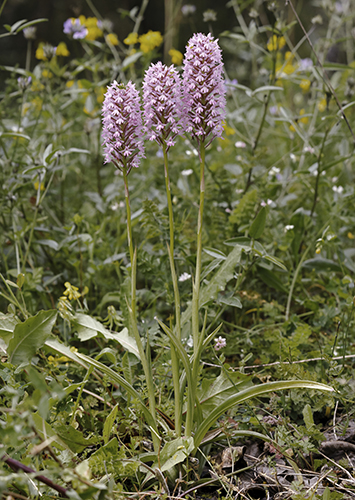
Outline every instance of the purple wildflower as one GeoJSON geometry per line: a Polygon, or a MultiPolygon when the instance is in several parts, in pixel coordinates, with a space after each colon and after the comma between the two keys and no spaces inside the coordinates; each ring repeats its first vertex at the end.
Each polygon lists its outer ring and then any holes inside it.
{"type": "Polygon", "coordinates": [[[189,40],[186,50],[184,61],[183,80],[184,102],[187,112],[188,123],[186,131],[194,136],[199,143],[205,143],[210,144],[215,137],[220,137],[223,132],[222,122],[225,118],[225,110],[226,102],[225,95],[226,91],[222,76],[223,68],[221,50],[218,44],[218,40],[214,40],[211,34],[205,35],[200,33],[195,35],[189,40]]]}
{"type": "Polygon", "coordinates": [[[26,78],[24,77],[20,77],[17,79],[18,85],[20,90],[24,91],[25,90],[30,86],[32,81],[32,77],[30,76],[26,78]]]}
{"type": "Polygon", "coordinates": [[[183,120],[183,107],[180,76],[172,64],[169,68],[158,61],[156,64],[152,64],[146,72],[143,83],[143,96],[144,108],[145,130],[148,134],[149,140],[154,140],[162,147],[165,143],[168,149],[175,144],[174,140],[178,134],[182,133],[184,125],[183,120]]]}
{"type": "Polygon", "coordinates": [[[217,351],[225,347],[226,347],[227,343],[226,344],[226,339],[220,336],[216,339],[213,340],[215,340],[215,344],[214,349],[217,351]]]}
{"type": "Polygon", "coordinates": [[[118,169],[127,168],[127,175],[133,167],[139,167],[140,159],[144,156],[143,133],[143,128],[139,94],[134,84],[130,81],[125,85],[119,85],[115,80],[112,85],[108,87],[105,97],[102,110],[103,118],[103,143],[105,155],[105,163],[112,161],[118,169]]]}
{"type": "Polygon", "coordinates": [[[64,27],[63,31],[65,34],[70,35],[75,39],[83,39],[87,36],[88,32],[88,29],[81,23],[80,19],[70,18],[64,22],[63,27],[64,27]]]}

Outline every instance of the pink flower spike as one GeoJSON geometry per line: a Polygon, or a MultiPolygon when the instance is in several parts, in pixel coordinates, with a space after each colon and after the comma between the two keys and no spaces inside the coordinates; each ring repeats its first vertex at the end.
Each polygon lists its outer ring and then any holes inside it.
{"type": "Polygon", "coordinates": [[[147,133],[150,140],[155,140],[161,147],[165,143],[168,149],[174,144],[174,140],[176,136],[184,132],[183,107],[181,85],[180,77],[173,65],[168,67],[159,62],[150,66],[146,72],[143,82],[143,95],[145,131],[147,133]]]}
{"type": "Polygon", "coordinates": [[[133,167],[138,167],[141,159],[144,155],[143,132],[143,126],[140,105],[140,97],[135,85],[130,81],[125,85],[120,85],[115,81],[108,87],[103,104],[102,112],[103,130],[102,134],[105,159],[105,163],[113,162],[118,169],[126,168],[127,175],[133,167]]]}
{"type": "Polygon", "coordinates": [[[208,146],[215,137],[221,137],[223,130],[222,122],[224,121],[226,113],[226,88],[222,77],[223,69],[221,50],[218,44],[218,40],[214,39],[211,34],[206,35],[199,33],[194,35],[189,41],[186,48],[183,66],[183,99],[188,121],[187,129],[198,142],[208,146]]]}

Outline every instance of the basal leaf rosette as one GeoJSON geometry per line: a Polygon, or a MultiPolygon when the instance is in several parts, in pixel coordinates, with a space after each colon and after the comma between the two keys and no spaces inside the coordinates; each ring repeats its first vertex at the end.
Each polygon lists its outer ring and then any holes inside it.
{"type": "Polygon", "coordinates": [[[174,145],[176,136],[183,133],[184,125],[184,118],[183,105],[180,76],[172,64],[169,68],[158,61],[156,64],[152,64],[146,72],[143,83],[143,95],[145,131],[148,135],[149,140],[156,141],[161,147],[165,144],[167,150],[174,145]]]}
{"type": "Polygon", "coordinates": [[[135,85],[130,81],[125,85],[119,84],[115,81],[108,88],[104,99],[102,111],[103,131],[102,136],[104,149],[105,163],[113,162],[115,166],[121,170],[124,168],[128,174],[133,167],[138,167],[141,159],[144,155],[143,130],[143,125],[140,104],[140,97],[135,85]]]}
{"type": "Polygon", "coordinates": [[[223,67],[221,50],[218,44],[218,40],[214,39],[211,34],[206,35],[199,33],[192,36],[187,45],[183,65],[183,83],[184,101],[188,122],[186,131],[192,135],[197,140],[199,144],[209,145],[215,137],[221,137],[223,130],[222,122],[225,118],[225,112],[226,102],[225,95],[226,91],[223,82],[223,67]]]}

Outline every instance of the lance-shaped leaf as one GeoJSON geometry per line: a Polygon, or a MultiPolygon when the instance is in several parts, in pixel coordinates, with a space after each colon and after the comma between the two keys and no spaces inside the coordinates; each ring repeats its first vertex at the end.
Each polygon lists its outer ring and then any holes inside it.
{"type": "Polygon", "coordinates": [[[46,311],[40,311],[36,316],[29,318],[24,323],[18,323],[15,327],[13,335],[8,346],[9,362],[16,365],[23,363],[30,363],[37,350],[42,347],[46,340],[49,336],[56,320],[57,312],[56,310],[50,310],[46,311]]]}

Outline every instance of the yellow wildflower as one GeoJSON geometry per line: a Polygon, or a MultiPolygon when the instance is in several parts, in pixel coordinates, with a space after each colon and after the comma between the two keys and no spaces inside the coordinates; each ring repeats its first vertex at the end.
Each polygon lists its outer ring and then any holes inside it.
{"type": "Polygon", "coordinates": [[[305,93],[308,92],[310,87],[311,83],[309,79],[302,79],[302,80],[299,86],[305,93]]]}
{"type": "Polygon", "coordinates": [[[325,97],[323,97],[318,103],[317,107],[320,112],[324,112],[326,109],[327,105],[327,101],[325,97]]]}
{"type": "Polygon", "coordinates": [[[70,54],[65,43],[66,42],[60,42],[57,47],[56,51],[56,55],[59,56],[68,57],[70,54]]]}
{"type": "Polygon", "coordinates": [[[183,54],[179,51],[175,49],[171,49],[169,52],[169,54],[171,57],[172,63],[177,65],[181,65],[183,60],[183,54]]]}
{"type": "Polygon", "coordinates": [[[105,87],[100,86],[100,87],[95,88],[95,93],[97,97],[96,96],[97,103],[102,104],[102,103],[104,99],[104,95],[106,90],[105,87]]]}
{"type": "MultiPolygon", "coordinates": [[[[39,183],[37,180],[34,184],[34,187],[37,192],[39,187],[39,183]]],[[[40,191],[44,191],[45,187],[43,182],[41,182],[40,189],[40,191]]]]}
{"type": "Polygon", "coordinates": [[[110,33],[105,36],[106,43],[116,46],[119,44],[117,36],[113,33],[110,33]]]}
{"type": "Polygon", "coordinates": [[[234,135],[235,131],[232,127],[228,126],[227,122],[225,122],[227,121],[223,122],[223,127],[224,131],[227,136],[232,135],[234,135]]]}
{"type": "Polygon", "coordinates": [[[133,45],[137,43],[138,43],[138,33],[134,32],[132,33],[131,33],[124,39],[124,43],[127,45],[133,45]]]}
{"type": "Polygon", "coordinates": [[[45,78],[52,78],[53,76],[52,72],[48,71],[50,70],[44,69],[42,72],[42,76],[45,78]]]}
{"type": "Polygon", "coordinates": [[[66,83],[66,87],[69,88],[71,88],[74,84],[74,80],[68,80],[66,83]]]}
{"type": "Polygon", "coordinates": [[[286,44],[286,41],[284,37],[282,36],[278,37],[277,35],[273,35],[269,40],[267,44],[267,48],[269,52],[271,52],[282,49],[286,44]]]}
{"type": "Polygon", "coordinates": [[[79,16],[79,19],[81,23],[82,24],[87,28],[88,32],[85,38],[85,40],[93,41],[103,36],[103,32],[100,27],[99,29],[97,17],[93,17],[85,18],[85,16],[79,16]]]}
{"type": "Polygon", "coordinates": [[[147,53],[151,51],[155,48],[160,46],[163,42],[163,38],[160,32],[159,31],[155,31],[149,30],[148,33],[141,35],[138,40],[140,44],[140,48],[142,52],[147,53]]]}
{"type": "Polygon", "coordinates": [[[64,296],[68,296],[69,300],[75,300],[79,299],[81,295],[78,291],[78,288],[70,284],[70,282],[65,282],[64,284],[66,288],[66,289],[63,293],[64,296]]]}
{"type": "MultiPolygon", "coordinates": [[[[300,118],[300,122],[305,124],[308,123],[309,119],[307,116],[305,116],[300,118]]],[[[300,111],[300,116],[304,115],[306,110],[302,109],[300,111]]]]}
{"type": "Polygon", "coordinates": [[[36,59],[43,60],[47,60],[47,59],[44,53],[43,47],[43,43],[40,43],[36,51],[35,55],[36,59]]]}
{"type": "Polygon", "coordinates": [[[350,239],[354,239],[355,237],[351,232],[348,232],[347,237],[350,239]]]}

